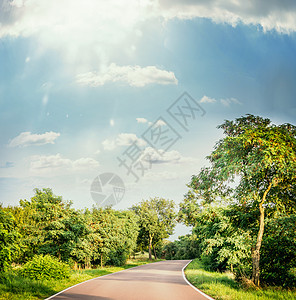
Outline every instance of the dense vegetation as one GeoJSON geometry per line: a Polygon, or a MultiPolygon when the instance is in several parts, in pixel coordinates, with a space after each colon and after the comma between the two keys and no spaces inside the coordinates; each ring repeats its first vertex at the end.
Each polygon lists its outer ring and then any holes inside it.
{"type": "MultiPolygon", "coordinates": [[[[48,255],[68,264],[73,267],[85,267],[109,265],[119,266],[125,264],[126,260],[138,249],[145,250],[155,248],[171,233],[175,225],[175,216],[174,205],[171,201],[159,198],[152,199],[142,202],[149,206],[148,212],[149,216],[141,215],[140,210],[136,210],[136,206],[129,210],[123,211],[117,211],[110,208],[96,208],[81,210],[76,210],[71,207],[71,203],[64,200],[60,197],[54,195],[51,189],[36,190],[31,200],[20,200],[20,205],[15,207],[1,207],[0,212],[0,272],[6,271],[12,264],[17,265],[24,264],[23,268],[27,268],[28,264],[32,265],[34,261],[42,259],[43,255],[48,255]],[[155,238],[151,241],[146,240],[146,232],[155,238]],[[171,212],[165,216],[159,212],[162,211],[171,212]],[[142,220],[147,220],[145,224],[142,220]]],[[[24,270],[23,274],[27,274],[24,270]]],[[[142,204],[137,207],[140,208],[142,204]]]]}
{"type": "Polygon", "coordinates": [[[189,187],[189,191],[184,200],[181,204],[178,217],[181,222],[194,227],[192,235],[166,246],[165,255],[169,258],[182,258],[195,256],[201,258],[208,270],[232,270],[238,279],[246,281],[258,287],[260,283],[272,285],[291,287],[296,285],[296,218],[296,127],[289,124],[277,125],[271,124],[269,119],[248,115],[233,121],[227,121],[219,127],[224,130],[225,137],[217,143],[214,150],[208,158],[210,166],[202,169],[198,175],[192,177],[189,187]],[[192,243],[196,243],[195,254],[192,254],[192,243]]]}
{"type": "Polygon", "coordinates": [[[118,211],[111,208],[97,208],[78,210],[72,208],[71,202],[65,201],[60,197],[54,195],[51,189],[35,190],[35,195],[29,200],[20,200],[19,206],[11,207],[0,206],[0,270],[2,278],[11,273],[11,268],[21,276],[35,278],[68,277],[69,266],[75,269],[109,265],[121,266],[125,264],[128,258],[141,251],[148,251],[150,260],[161,256],[167,259],[189,259],[198,258],[200,262],[207,270],[223,272],[228,270],[235,275],[236,280],[257,288],[261,284],[290,288],[296,285],[296,127],[289,124],[277,125],[271,124],[270,120],[249,115],[232,121],[227,121],[219,127],[224,130],[225,137],[217,143],[214,150],[208,158],[210,166],[202,169],[198,175],[193,176],[188,186],[189,190],[180,204],[177,214],[174,202],[161,198],[155,198],[141,202],[124,211],[118,211]],[[165,241],[173,231],[177,221],[193,227],[192,234],[181,237],[175,242],[165,241]]]}

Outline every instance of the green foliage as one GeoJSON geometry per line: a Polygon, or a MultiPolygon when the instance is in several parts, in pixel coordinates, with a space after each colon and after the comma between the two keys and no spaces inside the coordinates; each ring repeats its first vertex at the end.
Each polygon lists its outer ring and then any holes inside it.
{"type": "Polygon", "coordinates": [[[24,264],[20,271],[20,275],[27,277],[31,279],[35,279],[40,280],[53,278],[58,279],[68,278],[70,275],[70,269],[68,265],[60,261],[56,258],[49,255],[35,255],[32,260],[24,264]]]}
{"type": "Polygon", "coordinates": [[[75,209],[71,207],[71,202],[65,201],[60,197],[54,195],[51,189],[35,189],[35,195],[29,200],[20,200],[20,207],[12,207],[6,208],[14,217],[16,221],[13,226],[23,235],[20,241],[21,254],[14,258],[14,263],[24,263],[32,259],[34,255],[43,254],[48,254],[70,264],[74,267],[90,267],[97,264],[106,264],[123,265],[136,247],[136,243],[138,234],[138,220],[134,212],[130,211],[116,211],[109,208],[103,209],[103,208],[83,211],[75,209]]]}
{"type": "Polygon", "coordinates": [[[197,218],[201,210],[200,204],[198,202],[198,198],[197,200],[196,196],[192,190],[189,190],[187,194],[185,195],[183,200],[179,205],[178,219],[177,217],[178,222],[181,222],[188,226],[194,226],[197,218]]]}
{"type": "Polygon", "coordinates": [[[200,257],[200,249],[198,240],[197,240],[195,235],[194,234],[192,235],[181,236],[178,238],[180,239],[173,242],[170,242],[163,247],[163,252],[165,259],[169,260],[190,259],[200,257]]]}
{"type": "Polygon", "coordinates": [[[154,248],[156,255],[156,247],[166,238],[172,233],[176,224],[175,216],[176,218],[175,206],[173,201],[160,198],[152,198],[149,200],[144,200],[140,203],[132,207],[131,210],[134,211],[139,218],[138,220],[140,229],[139,231],[138,242],[139,248],[145,249],[149,248],[149,258],[152,259],[152,248],[154,248]]]}
{"type": "MultiPolygon", "coordinates": [[[[213,152],[207,157],[210,162],[210,167],[203,168],[198,175],[193,176],[189,186],[197,199],[203,199],[203,204],[215,201],[224,202],[233,201],[241,209],[248,208],[249,212],[247,218],[257,216],[247,230],[247,234],[253,233],[252,244],[252,280],[259,287],[259,278],[260,250],[263,238],[266,211],[273,212],[278,211],[290,213],[296,212],[296,198],[295,194],[296,188],[296,127],[290,124],[277,125],[271,124],[271,120],[251,115],[231,121],[226,121],[218,127],[224,130],[225,137],[217,143],[213,152]]],[[[224,247],[215,254],[216,249],[225,243],[237,248],[239,244],[237,235],[232,241],[230,237],[222,240],[217,237],[213,240],[207,239],[209,246],[205,247],[209,254],[213,254],[222,263],[223,257],[229,261],[237,261],[229,249],[224,247]]],[[[192,225],[198,209],[197,205],[187,208],[182,206],[179,215],[182,222],[192,225]]],[[[190,203],[194,203],[190,194],[184,200],[190,203]]],[[[238,224],[238,232],[242,227],[238,224]]],[[[246,219],[242,222],[247,224],[246,219]]]]}
{"type": "Polygon", "coordinates": [[[266,236],[262,244],[261,259],[261,279],[263,283],[271,285],[278,285],[286,287],[296,287],[296,274],[292,273],[293,268],[296,268],[296,240],[295,236],[296,226],[296,215],[282,216],[275,219],[268,219],[266,226],[266,236]]]}
{"type": "Polygon", "coordinates": [[[13,215],[0,206],[0,273],[5,271],[9,268],[11,261],[12,263],[13,257],[18,253],[19,247],[17,241],[19,237],[18,232],[13,228],[15,227],[14,223],[15,221],[13,215]]]}
{"type": "Polygon", "coordinates": [[[240,283],[236,282],[232,274],[228,272],[224,273],[207,271],[204,264],[200,261],[196,259],[188,265],[188,266],[185,270],[185,274],[188,280],[196,287],[208,295],[209,295],[215,299],[224,300],[265,300],[276,299],[281,300],[292,299],[296,299],[296,291],[293,291],[276,287],[267,287],[259,289],[254,288],[254,286],[240,283]]]}
{"type": "Polygon", "coordinates": [[[209,270],[217,270],[222,271],[227,269],[236,270],[238,271],[243,269],[250,256],[251,248],[250,250],[251,239],[248,233],[238,228],[233,227],[230,217],[228,215],[229,208],[227,208],[216,206],[207,206],[202,211],[196,220],[196,225],[193,230],[200,244],[201,257],[206,264],[209,270]]]}
{"type": "Polygon", "coordinates": [[[226,121],[218,127],[223,129],[226,136],[217,143],[213,152],[207,157],[211,164],[210,168],[203,168],[198,176],[193,176],[190,185],[196,194],[206,201],[210,202],[218,197],[229,197],[237,199],[242,203],[247,202],[261,202],[264,193],[271,183],[270,198],[270,202],[288,209],[295,206],[295,196],[291,195],[295,189],[295,185],[296,175],[294,171],[296,166],[296,127],[289,124],[285,124],[277,126],[272,124],[269,119],[247,115],[248,116],[239,118],[234,121],[226,121]],[[234,188],[228,184],[235,181],[238,183],[234,188]],[[279,192],[281,192],[286,197],[279,197],[279,192]]]}
{"type": "Polygon", "coordinates": [[[93,245],[93,257],[94,261],[102,265],[106,264],[117,265],[123,265],[136,247],[136,243],[139,229],[137,222],[138,220],[134,212],[130,211],[115,211],[110,208],[104,209],[97,209],[93,208],[91,215],[92,221],[91,225],[92,231],[91,237],[93,245]]]}

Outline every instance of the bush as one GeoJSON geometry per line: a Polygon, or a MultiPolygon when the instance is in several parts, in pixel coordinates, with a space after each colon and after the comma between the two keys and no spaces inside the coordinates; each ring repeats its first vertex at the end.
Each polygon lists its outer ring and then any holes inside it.
{"type": "Polygon", "coordinates": [[[35,255],[32,260],[23,265],[20,271],[20,275],[33,279],[37,279],[38,280],[54,278],[55,279],[59,279],[68,278],[70,275],[70,269],[69,265],[59,261],[58,259],[49,255],[35,255]]]}
{"type": "Polygon", "coordinates": [[[109,254],[108,253],[109,258],[106,263],[106,265],[121,266],[123,266],[126,262],[128,258],[128,254],[126,251],[119,249],[117,250],[111,250],[109,254]]]}

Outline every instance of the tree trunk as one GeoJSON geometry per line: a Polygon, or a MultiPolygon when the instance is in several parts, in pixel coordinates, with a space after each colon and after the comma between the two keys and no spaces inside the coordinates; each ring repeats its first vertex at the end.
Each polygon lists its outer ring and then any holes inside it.
{"type": "Polygon", "coordinates": [[[271,188],[272,184],[270,181],[268,188],[266,190],[263,195],[262,200],[259,204],[260,218],[259,225],[259,229],[257,237],[257,240],[255,248],[252,248],[252,281],[255,285],[259,287],[260,283],[259,277],[260,275],[260,249],[261,247],[264,230],[264,209],[263,205],[266,199],[267,194],[271,188]]]}
{"type": "Polygon", "coordinates": [[[60,248],[57,253],[58,255],[58,259],[61,260],[61,255],[60,248]]]}
{"type": "Polygon", "coordinates": [[[101,255],[100,259],[101,257],[101,263],[100,261],[101,265],[101,269],[103,266],[103,254],[101,253],[100,257],[101,255]]]}
{"type": "Polygon", "coordinates": [[[156,261],[157,259],[157,257],[155,247],[153,247],[154,255],[156,261]]]}
{"type": "Polygon", "coordinates": [[[150,234],[149,237],[149,260],[152,260],[152,252],[151,250],[152,246],[152,240],[153,238],[150,234]]]}

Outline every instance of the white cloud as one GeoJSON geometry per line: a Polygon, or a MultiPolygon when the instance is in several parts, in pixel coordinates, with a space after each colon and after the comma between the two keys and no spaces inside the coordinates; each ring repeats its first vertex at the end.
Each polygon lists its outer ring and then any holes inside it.
{"type": "Polygon", "coordinates": [[[26,57],[25,61],[26,63],[30,62],[30,57],[26,57]]]}
{"type": "Polygon", "coordinates": [[[72,58],[84,53],[86,59],[89,54],[96,54],[101,58],[108,54],[108,50],[114,46],[127,45],[131,48],[135,47],[133,42],[142,37],[142,33],[139,26],[144,21],[157,17],[168,19],[176,18],[185,19],[198,17],[211,19],[215,22],[224,23],[235,25],[240,22],[247,24],[259,24],[266,30],[274,29],[280,32],[291,32],[296,30],[296,6],[295,1],[257,0],[242,1],[236,0],[144,0],[140,1],[136,0],[123,1],[113,0],[104,1],[90,0],[84,0],[82,4],[81,0],[61,0],[57,1],[39,0],[3,0],[1,10],[1,23],[0,36],[36,36],[45,46],[64,51],[72,58]]]}
{"type": "Polygon", "coordinates": [[[83,169],[87,170],[92,168],[96,168],[99,167],[99,162],[91,158],[81,158],[72,162],[73,168],[73,169],[78,170],[83,170],[83,169]]]}
{"type": "Polygon", "coordinates": [[[140,123],[146,123],[149,121],[147,119],[143,118],[136,118],[137,122],[140,123]]]}
{"type": "Polygon", "coordinates": [[[139,147],[147,145],[146,144],[146,142],[142,139],[138,138],[135,134],[129,133],[123,133],[119,134],[116,140],[116,144],[120,146],[128,146],[135,142],[136,142],[139,147]]]}
{"type": "Polygon", "coordinates": [[[239,105],[243,104],[238,100],[235,98],[227,98],[225,99],[221,99],[220,101],[223,105],[228,107],[229,106],[234,103],[235,104],[241,104],[239,105]]]}
{"type": "Polygon", "coordinates": [[[108,139],[107,139],[102,142],[102,143],[104,150],[106,150],[110,151],[115,149],[116,148],[116,144],[114,140],[108,139]]]}
{"type": "Polygon", "coordinates": [[[115,124],[114,120],[112,119],[110,119],[110,126],[112,126],[112,128],[115,124]]]}
{"type": "Polygon", "coordinates": [[[92,168],[96,168],[99,166],[99,162],[91,158],[81,158],[76,160],[72,160],[67,158],[63,158],[59,153],[55,155],[37,155],[31,157],[30,168],[31,172],[40,172],[44,173],[60,171],[67,172],[73,171],[88,170],[92,168]]]}
{"type": "Polygon", "coordinates": [[[9,0],[2,0],[0,3],[0,18],[1,22],[0,31],[0,38],[6,36],[15,36],[32,37],[37,39],[38,51],[46,49],[53,49],[63,54],[65,59],[69,62],[81,65],[85,67],[90,67],[97,63],[102,65],[110,60],[110,56],[119,50],[123,53],[141,38],[141,33],[138,27],[141,22],[146,20],[154,13],[152,8],[154,4],[149,1],[144,1],[132,0],[126,1],[110,0],[106,1],[90,0],[58,0],[49,1],[47,0],[14,0],[13,2],[9,0]]]}
{"type": "MultiPolygon", "coordinates": [[[[121,1],[115,0],[102,1],[94,0],[54,0],[1,0],[0,5],[0,38],[8,36],[17,37],[27,37],[35,39],[37,54],[49,49],[54,50],[63,56],[64,60],[75,67],[71,70],[76,70],[82,74],[79,79],[83,83],[99,85],[111,81],[109,77],[110,70],[103,72],[110,63],[118,59],[118,54],[129,57],[135,53],[138,41],[144,38],[141,26],[146,22],[152,22],[177,18],[181,19],[206,18],[218,23],[227,23],[235,26],[239,23],[261,25],[265,31],[274,30],[285,33],[296,32],[296,6],[295,1],[257,0],[242,1],[236,0],[138,0],[121,1]],[[97,67],[98,73],[87,73],[93,66],[97,67]]],[[[154,77],[150,74],[152,70],[135,70],[136,67],[127,66],[121,68],[130,68],[129,72],[122,70],[117,70],[116,81],[123,81],[135,86],[142,86],[150,82],[160,82],[164,84],[176,84],[177,81],[173,73],[161,70],[154,77]],[[142,76],[142,80],[134,80],[134,76],[138,77],[138,73],[142,76]]],[[[29,53],[32,58],[36,53],[29,53]]]]}
{"type": "MultiPolygon", "coordinates": [[[[150,126],[154,123],[152,122],[151,122],[144,118],[136,118],[137,122],[140,123],[146,123],[150,126]]],[[[156,127],[163,126],[167,125],[164,121],[160,119],[159,121],[158,119],[157,123],[156,121],[154,125],[156,127]]]]}
{"type": "Polygon", "coordinates": [[[156,127],[163,126],[167,125],[163,120],[159,119],[154,125],[156,127]]]}
{"type": "Polygon", "coordinates": [[[201,98],[200,103],[213,103],[217,102],[217,100],[213,98],[208,97],[208,96],[205,95],[201,98]]]}
{"type": "Polygon", "coordinates": [[[95,72],[90,72],[84,73],[77,75],[77,83],[94,87],[103,85],[109,82],[120,82],[125,83],[131,86],[138,87],[142,87],[154,83],[163,85],[172,84],[177,84],[178,82],[173,72],[168,71],[159,69],[154,66],[141,67],[136,65],[137,66],[117,66],[116,64],[112,63],[105,72],[101,73],[95,72]]]}
{"type": "Polygon", "coordinates": [[[102,142],[103,148],[106,150],[113,150],[118,146],[128,146],[134,143],[135,143],[140,147],[145,146],[146,144],[146,142],[142,139],[138,138],[135,134],[129,133],[121,133],[114,139],[107,139],[102,142]]]}
{"type": "Polygon", "coordinates": [[[184,163],[197,161],[193,158],[187,157],[182,156],[179,152],[175,150],[169,151],[160,150],[156,151],[156,150],[150,147],[147,147],[143,152],[143,153],[140,158],[144,160],[153,164],[163,164],[168,163],[166,164],[174,163],[172,164],[179,163],[184,163]]]}
{"type": "Polygon", "coordinates": [[[53,132],[51,131],[52,132],[47,132],[43,134],[33,134],[30,132],[23,132],[18,136],[14,138],[9,142],[8,146],[11,147],[25,147],[34,145],[38,146],[48,144],[54,144],[55,139],[60,136],[60,133],[53,132]]]}
{"type": "Polygon", "coordinates": [[[200,103],[214,103],[220,102],[223,106],[227,106],[228,107],[232,104],[237,104],[241,105],[242,104],[238,99],[231,97],[233,98],[230,98],[220,99],[219,102],[216,99],[208,97],[209,96],[203,96],[200,101],[200,103]]]}
{"type": "Polygon", "coordinates": [[[199,0],[189,0],[185,1],[181,0],[160,0],[159,3],[161,15],[167,19],[177,18],[184,19],[189,19],[198,17],[203,18],[208,18],[217,23],[227,23],[235,26],[241,22],[247,25],[261,25],[264,31],[275,30],[281,33],[288,33],[296,31],[296,5],[294,1],[285,1],[285,2],[273,0],[263,0],[259,1],[255,0],[246,1],[230,0],[213,0],[209,1],[199,0]]]}
{"type": "Polygon", "coordinates": [[[60,154],[45,156],[40,155],[32,156],[31,158],[31,162],[30,169],[33,170],[37,170],[54,169],[71,168],[72,164],[72,162],[70,159],[62,158],[60,154]]]}
{"type": "Polygon", "coordinates": [[[11,0],[11,5],[19,8],[23,6],[24,2],[23,0],[13,0],[12,2],[11,0]]]}

